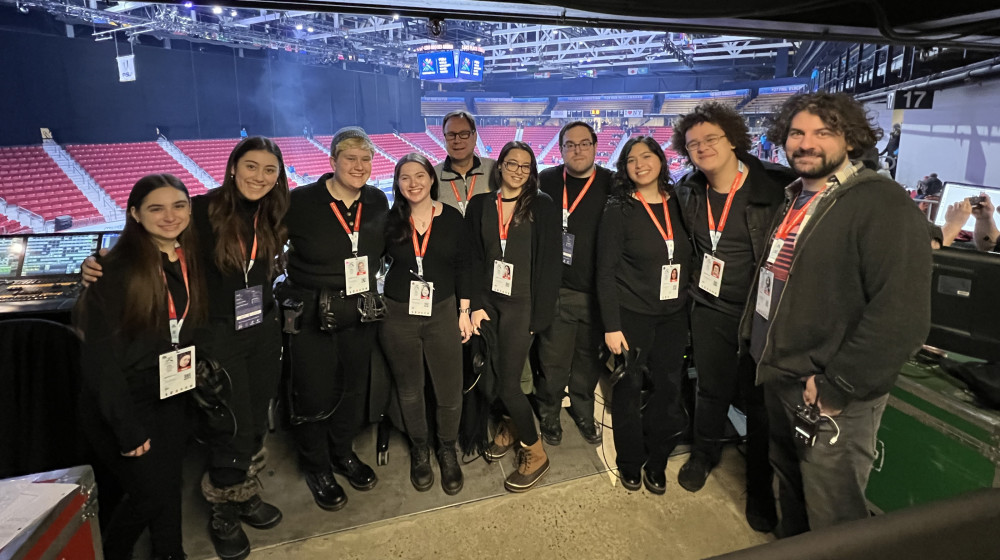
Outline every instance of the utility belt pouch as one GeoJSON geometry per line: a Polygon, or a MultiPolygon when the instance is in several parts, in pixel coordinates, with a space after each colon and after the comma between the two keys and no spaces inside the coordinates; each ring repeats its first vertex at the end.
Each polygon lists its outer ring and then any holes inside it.
{"type": "Polygon", "coordinates": [[[291,297],[287,297],[281,301],[280,307],[282,314],[282,329],[284,333],[291,334],[299,334],[301,327],[302,317],[304,306],[304,302],[298,299],[291,297]]]}
{"type": "Polygon", "coordinates": [[[339,291],[326,288],[322,288],[319,293],[318,302],[318,318],[320,330],[326,332],[333,332],[337,330],[337,319],[335,315],[335,299],[342,299],[339,291]]]}
{"type": "Polygon", "coordinates": [[[383,296],[376,292],[367,291],[358,295],[358,309],[360,316],[360,322],[366,323],[382,321],[387,314],[387,310],[383,296]]]}

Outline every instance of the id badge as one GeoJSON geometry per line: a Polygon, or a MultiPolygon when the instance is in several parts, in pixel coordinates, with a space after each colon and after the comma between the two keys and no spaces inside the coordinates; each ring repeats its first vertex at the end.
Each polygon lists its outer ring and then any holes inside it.
{"type": "Polygon", "coordinates": [[[191,346],[167,352],[159,356],[159,392],[161,400],[194,389],[196,384],[195,367],[196,361],[195,346],[191,346]]]}
{"type": "Polygon", "coordinates": [[[432,313],[433,297],[433,282],[414,281],[410,281],[409,304],[409,315],[430,317],[432,313]]]}
{"type": "Polygon", "coordinates": [[[366,255],[354,258],[349,258],[345,260],[346,295],[353,295],[365,292],[369,290],[369,274],[368,259],[366,255]]]}
{"type": "Polygon", "coordinates": [[[667,300],[676,299],[679,294],[679,283],[681,265],[677,264],[671,265],[663,265],[661,269],[659,300],[667,300]]]}
{"type": "Polygon", "coordinates": [[[765,320],[769,319],[769,315],[771,308],[771,300],[774,283],[774,272],[766,268],[761,268],[759,278],[755,311],[765,320]]]}
{"type": "Polygon", "coordinates": [[[263,319],[263,303],[262,286],[259,285],[235,291],[235,330],[241,330],[262,323],[263,319]]]}
{"type": "Polygon", "coordinates": [[[721,260],[716,258],[707,253],[704,255],[699,283],[699,288],[718,298],[720,292],[725,263],[721,260]]]}
{"type": "Polygon", "coordinates": [[[784,239],[776,239],[773,240],[769,254],[767,259],[767,263],[774,264],[782,249],[784,244],[784,239]]]}
{"type": "Polygon", "coordinates": [[[510,296],[512,291],[512,281],[514,270],[514,265],[499,260],[495,260],[493,269],[492,290],[503,295],[510,296]]]}
{"type": "Polygon", "coordinates": [[[572,265],[574,247],[575,243],[575,235],[564,231],[562,234],[562,262],[566,265],[572,265]]]}

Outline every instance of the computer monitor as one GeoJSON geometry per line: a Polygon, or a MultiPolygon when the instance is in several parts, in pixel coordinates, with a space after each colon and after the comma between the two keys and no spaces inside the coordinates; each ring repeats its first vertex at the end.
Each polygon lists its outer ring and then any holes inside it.
{"type": "Polygon", "coordinates": [[[18,236],[16,237],[0,237],[0,278],[10,278],[15,277],[19,274],[21,262],[24,252],[24,236],[18,236]]]}
{"type": "Polygon", "coordinates": [[[101,234],[100,249],[107,249],[109,250],[114,247],[120,237],[120,232],[105,232],[101,234]]]}
{"type": "MultiPolygon", "coordinates": [[[[990,187],[966,183],[954,182],[949,181],[944,183],[938,210],[934,222],[937,226],[943,226],[945,222],[945,208],[956,202],[985,193],[989,195],[992,202],[996,205],[1000,204],[1000,187],[990,187]]],[[[976,221],[975,217],[970,216],[966,223],[961,229],[968,231],[974,231],[976,221]]]]}
{"type": "Polygon", "coordinates": [[[100,233],[85,234],[29,235],[25,248],[21,273],[22,277],[75,274],[81,272],[81,263],[98,248],[100,233]]]}
{"type": "Polygon", "coordinates": [[[931,302],[931,330],[926,342],[928,345],[988,361],[1000,361],[1000,254],[961,249],[943,248],[933,252],[933,272],[931,302]]]}

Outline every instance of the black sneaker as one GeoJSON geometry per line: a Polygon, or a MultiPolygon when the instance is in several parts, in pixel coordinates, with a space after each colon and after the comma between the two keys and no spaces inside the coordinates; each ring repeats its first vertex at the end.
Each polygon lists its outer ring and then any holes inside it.
{"type": "Polygon", "coordinates": [[[562,437],[562,430],[558,414],[557,412],[555,415],[542,417],[540,424],[541,437],[546,445],[556,446],[560,445],[562,437]]]}
{"type": "Polygon", "coordinates": [[[349,456],[335,458],[331,464],[333,472],[342,476],[346,477],[351,486],[356,489],[362,491],[372,490],[377,483],[378,479],[372,468],[361,461],[356,454],[352,452],[349,456]]]}
{"type": "Polygon", "coordinates": [[[235,503],[240,519],[245,523],[257,529],[269,529],[275,527],[282,519],[282,512],[275,506],[265,502],[257,495],[246,501],[235,503]]]}
{"type": "Polygon", "coordinates": [[[232,503],[212,504],[211,517],[209,523],[209,532],[217,556],[223,560],[241,560],[250,554],[250,545],[249,540],[242,527],[236,505],[232,503]]]}
{"type": "Polygon", "coordinates": [[[678,483],[686,490],[690,492],[696,492],[703,488],[709,474],[713,467],[708,457],[703,453],[697,451],[693,451],[688,460],[681,468],[678,475],[678,483]]]}
{"type": "Polygon", "coordinates": [[[327,511],[336,511],[341,509],[347,504],[347,497],[343,489],[337,482],[333,474],[330,470],[307,473],[305,478],[308,486],[311,491],[318,506],[327,511]]]}
{"type": "Polygon", "coordinates": [[[429,449],[426,444],[418,445],[414,444],[411,448],[410,452],[411,456],[410,475],[411,482],[416,490],[423,492],[431,489],[434,484],[434,474],[430,462],[429,449]]]}

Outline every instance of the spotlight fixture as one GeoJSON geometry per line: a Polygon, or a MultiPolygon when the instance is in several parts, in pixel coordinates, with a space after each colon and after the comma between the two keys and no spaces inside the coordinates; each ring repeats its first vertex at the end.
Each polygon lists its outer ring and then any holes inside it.
{"type": "Polygon", "coordinates": [[[399,19],[399,14],[393,14],[393,19],[394,21],[398,21],[399,19]]]}
{"type": "Polygon", "coordinates": [[[184,3],[184,7],[187,8],[192,8],[194,3],[189,1],[184,3]]]}
{"type": "Polygon", "coordinates": [[[314,32],[314,28],[311,26],[310,26],[306,28],[306,31],[310,33],[314,32]]]}
{"type": "Polygon", "coordinates": [[[303,30],[303,25],[301,24],[296,24],[295,29],[300,31],[303,30]]]}
{"type": "Polygon", "coordinates": [[[235,10],[231,10],[230,13],[230,14],[232,17],[236,17],[238,14],[239,13],[235,10]]]}
{"type": "Polygon", "coordinates": [[[220,6],[214,6],[212,9],[213,14],[220,15],[218,14],[222,14],[223,10],[220,6]]]}
{"type": "Polygon", "coordinates": [[[21,14],[29,14],[29,7],[19,2],[16,2],[16,6],[18,10],[21,14]]]}

